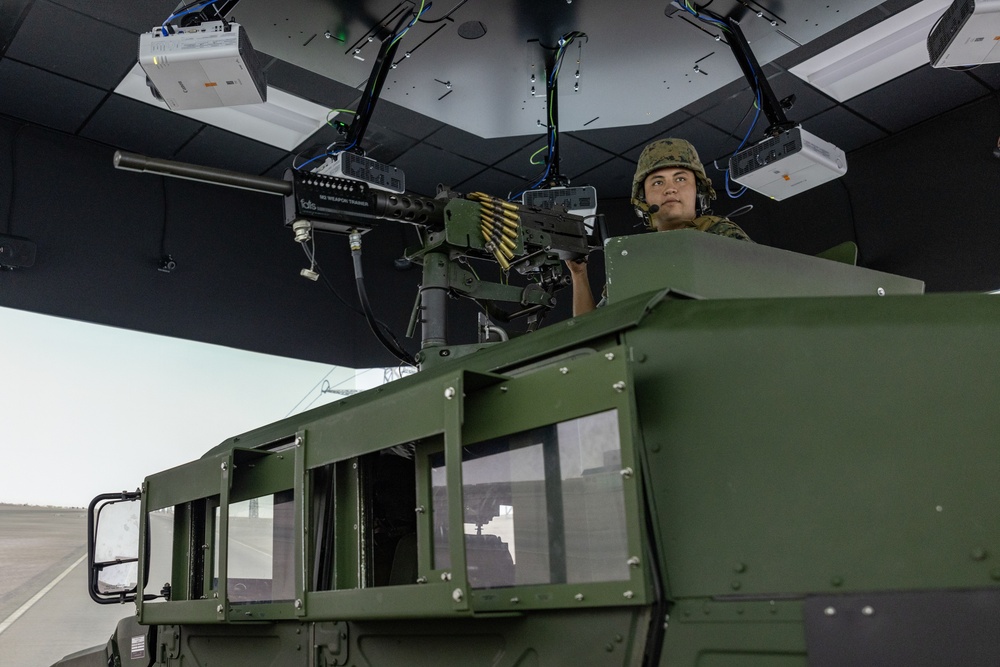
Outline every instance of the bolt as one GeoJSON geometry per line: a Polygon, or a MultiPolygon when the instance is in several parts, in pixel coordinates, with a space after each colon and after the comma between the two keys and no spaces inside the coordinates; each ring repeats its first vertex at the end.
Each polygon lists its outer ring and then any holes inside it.
{"type": "Polygon", "coordinates": [[[584,600],[584,595],[581,593],[577,593],[574,597],[575,600],[579,602],[584,600]]]}
{"type": "Polygon", "coordinates": [[[877,295],[880,296],[885,296],[886,292],[885,292],[884,288],[880,287],[877,290],[877,295]]]}
{"type": "Polygon", "coordinates": [[[623,257],[628,255],[628,251],[626,250],[622,250],[621,252],[621,256],[623,256],[623,257]]]}
{"type": "Polygon", "coordinates": [[[221,614],[222,612],[223,614],[223,607],[222,605],[218,605],[216,609],[217,613],[221,614]]]}
{"type": "Polygon", "coordinates": [[[447,400],[452,400],[456,396],[456,392],[453,387],[449,387],[444,390],[444,395],[447,400]]]}
{"type": "Polygon", "coordinates": [[[869,605],[864,606],[861,611],[863,615],[868,616],[872,616],[874,613],[874,608],[869,605]]]}
{"type": "Polygon", "coordinates": [[[301,599],[296,599],[294,602],[294,607],[297,609],[302,609],[303,607],[303,603],[301,599]]]}
{"type": "Polygon", "coordinates": [[[834,587],[839,587],[843,585],[843,581],[842,577],[836,576],[834,576],[831,580],[830,584],[834,587]]]}
{"type": "Polygon", "coordinates": [[[640,559],[634,556],[627,559],[627,565],[632,568],[638,568],[640,565],[640,559]]]}
{"type": "Polygon", "coordinates": [[[332,38],[332,34],[330,31],[326,31],[323,36],[327,39],[331,39],[332,38]]]}
{"type": "Polygon", "coordinates": [[[836,610],[832,606],[824,609],[824,614],[827,616],[833,616],[836,614],[836,610]]]}
{"type": "Polygon", "coordinates": [[[422,576],[416,579],[416,583],[419,584],[423,584],[427,583],[427,578],[422,576]]]}
{"type": "Polygon", "coordinates": [[[633,476],[634,472],[632,468],[628,467],[620,470],[620,475],[625,479],[629,479],[633,476]]]}
{"type": "Polygon", "coordinates": [[[451,576],[450,572],[442,572],[441,576],[441,580],[444,581],[450,581],[452,577],[451,576]]]}
{"type": "Polygon", "coordinates": [[[453,600],[457,603],[462,601],[464,598],[464,592],[460,589],[457,588],[453,591],[452,596],[453,600]]]}
{"type": "Polygon", "coordinates": [[[405,52],[404,55],[405,58],[410,58],[411,56],[411,52],[405,52]]]}
{"type": "Polygon", "coordinates": [[[745,563],[741,562],[736,562],[733,569],[737,573],[742,573],[746,571],[747,567],[745,563]]]}
{"type": "Polygon", "coordinates": [[[415,512],[419,514],[423,514],[426,511],[424,506],[418,506],[415,508],[415,512]]]}
{"type": "Polygon", "coordinates": [[[509,601],[513,604],[518,604],[520,601],[519,597],[512,597],[509,601]]]}
{"type": "Polygon", "coordinates": [[[619,382],[614,383],[613,388],[616,391],[620,393],[624,391],[626,387],[625,383],[623,381],[619,381],[619,382]]]}
{"type": "Polygon", "coordinates": [[[561,374],[568,374],[569,370],[568,367],[561,367],[559,370],[561,374]]]}
{"type": "Polygon", "coordinates": [[[624,591],[623,596],[627,599],[631,599],[635,596],[634,595],[633,591],[624,591]]]}
{"type": "Polygon", "coordinates": [[[228,468],[228,466],[226,462],[222,462],[221,465],[221,469],[224,473],[228,468]]]}
{"type": "Polygon", "coordinates": [[[609,361],[613,361],[615,357],[614,353],[609,352],[605,354],[605,358],[609,361]]]}

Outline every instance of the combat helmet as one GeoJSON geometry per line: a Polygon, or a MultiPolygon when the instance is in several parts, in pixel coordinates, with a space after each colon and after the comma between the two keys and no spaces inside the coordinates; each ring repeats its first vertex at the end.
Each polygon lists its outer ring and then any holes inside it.
{"type": "Polygon", "coordinates": [[[646,207],[643,189],[645,179],[651,173],[664,167],[677,167],[689,169],[695,174],[699,194],[709,201],[716,199],[716,193],[695,148],[687,140],[675,138],[666,138],[651,143],[645,147],[638,161],[633,181],[631,203],[645,211],[646,207]]]}

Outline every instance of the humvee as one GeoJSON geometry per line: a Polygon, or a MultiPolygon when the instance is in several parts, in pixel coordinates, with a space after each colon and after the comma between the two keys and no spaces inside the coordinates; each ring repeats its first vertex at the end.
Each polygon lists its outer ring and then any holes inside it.
{"type": "MultiPolygon", "coordinates": [[[[845,261],[807,256],[687,230],[607,239],[608,306],[500,343],[424,345],[417,374],[227,439],[195,461],[147,476],[137,492],[101,495],[90,505],[90,594],[101,603],[135,602],[106,644],[68,656],[57,665],[197,666],[558,665],[772,666],[1000,664],[1000,354],[1000,299],[978,294],[923,295],[923,283],[854,266],[850,247],[845,261]]],[[[485,250],[468,225],[479,225],[474,201],[458,198],[437,206],[427,247],[413,256],[424,263],[425,283],[451,290],[470,283],[457,261],[485,250]]],[[[539,228],[519,232],[517,254],[527,256],[554,242],[539,228]]]]}

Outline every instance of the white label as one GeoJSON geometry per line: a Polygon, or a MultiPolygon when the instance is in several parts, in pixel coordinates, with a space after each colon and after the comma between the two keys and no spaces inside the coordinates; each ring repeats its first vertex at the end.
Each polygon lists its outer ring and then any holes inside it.
{"type": "Polygon", "coordinates": [[[145,636],[135,636],[131,638],[131,651],[130,655],[132,660],[138,659],[142,659],[146,657],[145,648],[145,636]]]}

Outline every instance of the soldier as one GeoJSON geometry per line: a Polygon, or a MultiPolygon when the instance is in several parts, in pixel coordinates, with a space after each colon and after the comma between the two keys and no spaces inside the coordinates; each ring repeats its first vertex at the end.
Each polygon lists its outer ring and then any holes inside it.
{"type": "MultiPolygon", "coordinates": [[[[695,229],[740,240],[751,241],[745,232],[734,223],[722,217],[700,214],[717,195],[693,146],[684,139],[668,138],[653,142],[645,147],[639,159],[632,186],[631,202],[637,213],[653,231],[667,231],[681,229],[695,229]]],[[[566,262],[572,275],[573,293],[573,316],[591,312],[596,307],[588,279],[586,262],[566,262]]]]}

